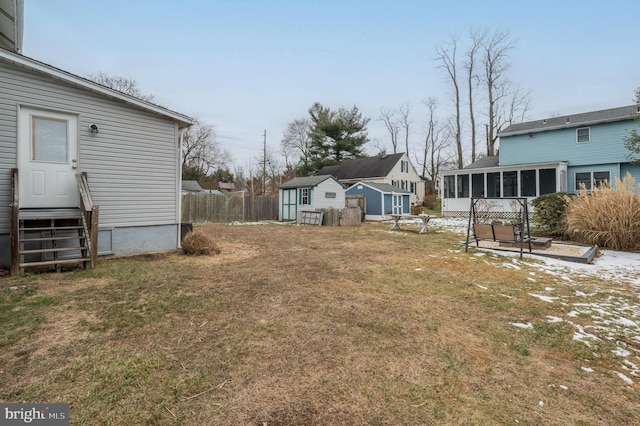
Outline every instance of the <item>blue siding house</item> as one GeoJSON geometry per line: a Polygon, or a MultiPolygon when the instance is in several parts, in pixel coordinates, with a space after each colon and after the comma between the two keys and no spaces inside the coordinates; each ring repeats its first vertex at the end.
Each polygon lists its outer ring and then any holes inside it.
{"type": "Polygon", "coordinates": [[[393,185],[381,183],[363,182],[359,182],[346,189],[346,196],[363,195],[365,199],[366,220],[379,220],[388,219],[387,215],[394,214],[410,214],[411,192],[400,189],[393,185]]]}
{"type": "MultiPolygon", "coordinates": [[[[461,216],[469,213],[470,197],[489,197],[493,198],[526,197],[531,200],[541,195],[557,192],[576,193],[583,183],[588,191],[602,182],[614,182],[629,173],[640,182],[640,168],[631,164],[628,156],[630,152],[624,147],[624,140],[633,129],[640,130],[640,122],[635,120],[640,112],[636,105],[550,118],[511,125],[499,133],[500,148],[498,156],[484,158],[462,169],[442,172],[441,183],[442,211],[445,216],[461,216]]],[[[507,213],[510,209],[505,201],[499,209],[507,213]]],[[[501,200],[494,200],[497,207],[501,200]]]]}

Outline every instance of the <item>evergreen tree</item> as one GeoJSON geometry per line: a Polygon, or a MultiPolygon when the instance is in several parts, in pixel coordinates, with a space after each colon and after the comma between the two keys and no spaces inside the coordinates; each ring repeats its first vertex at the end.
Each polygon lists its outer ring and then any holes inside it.
{"type": "Polygon", "coordinates": [[[371,120],[362,117],[356,106],[350,109],[341,108],[335,111],[316,102],[309,110],[312,123],[310,151],[310,160],[307,165],[303,165],[300,171],[302,175],[312,174],[324,166],[337,164],[346,159],[362,157],[364,155],[363,146],[368,140],[366,125],[371,120]]]}

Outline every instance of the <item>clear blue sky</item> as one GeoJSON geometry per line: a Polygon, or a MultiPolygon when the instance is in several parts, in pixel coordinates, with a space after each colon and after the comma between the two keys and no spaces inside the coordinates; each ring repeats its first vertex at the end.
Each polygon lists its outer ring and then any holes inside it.
{"type": "MultiPolygon", "coordinates": [[[[315,101],[332,108],[357,106],[370,119],[369,138],[389,147],[387,131],[377,119],[381,108],[396,108],[407,101],[413,106],[411,144],[418,147],[423,138],[426,110],[420,102],[431,96],[439,97],[441,121],[451,112],[450,96],[442,70],[436,69],[435,48],[457,34],[463,39],[471,26],[509,32],[518,43],[512,53],[509,77],[531,91],[530,120],[555,114],[568,114],[632,104],[634,89],[640,85],[640,60],[638,34],[638,1],[546,0],[531,2],[507,1],[349,0],[25,0],[25,28],[23,54],[81,76],[100,72],[135,79],[143,92],[153,94],[162,105],[214,125],[220,145],[231,153],[237,165],[247,169],[249,163],[261,156],[263,133],[266,129],[268,146],[277,152],[286,124],[305,115],[315,101]]],[[[367,152],[375,154],[373,144],[367,145],[367,152]]]]}

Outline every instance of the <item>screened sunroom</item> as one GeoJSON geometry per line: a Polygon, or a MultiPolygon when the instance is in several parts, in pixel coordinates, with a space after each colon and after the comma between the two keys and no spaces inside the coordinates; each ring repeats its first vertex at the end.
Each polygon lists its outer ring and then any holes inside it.
{"type": "MultiPolygon", "coordinates": [[[[469,214],[470,202],[471,197],[485,197],[494,199],[520,197],[526,197],[529,201],[541,195],[559,192],[567,192],[567,162],[562,162],[531,164],[524,164],[500,167],[491,165],[497,162],[497,157],[488,157],[463,169],[441,172],[441,188],[442,212],[444,216],[465,216],[469,214]]],[[[502,203],[493,203],[496,207],[496,216],[500,216],[500,209],[504,209],[505,217],[509,216],[509,209],[506,205],[502,208],[502,203]]]]}

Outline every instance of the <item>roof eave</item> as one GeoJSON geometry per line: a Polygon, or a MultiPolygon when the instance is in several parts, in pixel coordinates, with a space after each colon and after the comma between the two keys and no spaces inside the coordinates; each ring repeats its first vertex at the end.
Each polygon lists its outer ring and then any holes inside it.
{"type": "Polygon", "coordinates": [[[19,54],[0,49],[0,59],[18,66],[29,69],[33,71],[47,75],[53,78],[64,82],[99,94],[105,96],[113,98],[137,107],[166,117],[178,122],[179,128],[185,128],[195,124],[192,118],[185,115],[151,103],[136,98],[101,85],[92,81],[75,75],[65,71],[19,54]]]}
{"type": "Polygon", "coordinates": [[[547,126],[525,130],[521,130],[509,132],[498,133],[498,137],[514,136],[519,135],[535,133],[540,133],[545,131],[565,129],[578,128],[598,124],[622,121],[633,120],[635,119],[637,115],[632,114],[629,115],[604,119],[592,120],[565,124],[553,126],[547,126]]]}

